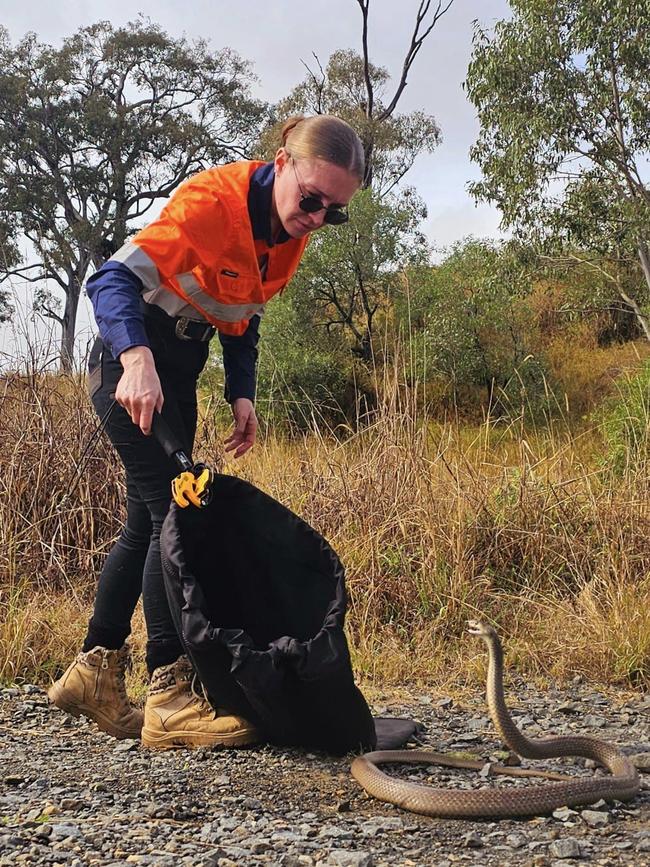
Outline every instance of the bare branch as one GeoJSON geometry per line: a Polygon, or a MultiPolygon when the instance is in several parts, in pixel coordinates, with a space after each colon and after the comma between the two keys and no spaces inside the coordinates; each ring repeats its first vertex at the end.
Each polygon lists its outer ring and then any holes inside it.
{"type": "MultiPolygon", "coordinates": [[[[431,0],[421,0],[416,17],[416,21],[410,45],[407,51],[402,70],[402,74],[393,98],[379,117],[378,121],[383,121],[392,114],[396,107],[407,82],[407,77],[411,67],[425,40],[441,17],[449,10],[455,0],[449,0],[443,8],[442,0],[439,0],[431,22],[420,35],[420,28],[429,12],[431,0]]],[[[362,0],[358,0],[361,4],[362,0]]]]}
{"type": "Polygon", "coordinates": [[[64,317],[60,315],[54,310],[48,306],[43,302],[41,302],[36,309],[35,312],[40,315],[44,318],[48,318],[52,319],[57,322],[60,326],[64,326],[64,317]]]}
{"type": "Polygon", "coordinates": [[[25,272],[35,269],[42,269],[42,264],[33,264],[35,265],[25,266],[20,268],[8,270],[1,269],[0,284],[11,277],[19,277],[28,282],[38,282],[46,278],[45,274],[41,273],[34,277],[25,276],[25,272]]]}
{"type": "Polygon", "coordinates": [[[302,60],[300,61],[307,71],[313,82],[317,96],[317,104],[315,108],[315,114],[323,114],[323,98],[326,76],[319,58],[313,51],[312,54],[319,68],[321,76],[320,81],[310,67],[302,60]]]}
{"type": "Polygon", "coordinates": [[[369,119],[373,117],[374,101],[374,92],[372,82],[370,76],[370,68],[368,42],[368,13],[370,0],[357,0],[361,9],[363,22],[362,29],[362,37],[364,76],[367,96],[366,111],[366,115],[369,119]]]}

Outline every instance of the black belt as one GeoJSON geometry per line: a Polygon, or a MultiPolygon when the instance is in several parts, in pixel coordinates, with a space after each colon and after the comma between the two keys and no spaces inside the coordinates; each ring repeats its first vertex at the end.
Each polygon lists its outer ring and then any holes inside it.
{"type": "Polygon", "coordinates": [[[215,334],[216,328],[208,323],[191,320],[186,317],[175,317],[175,333],[178,338],[184,340],[192,340],[205,342],[210,340],[215,334]]]}
{"type": "Polygon", "coordinates": [[[215,334],[216,328],[212,325],[204,321],[193,320],[183,316],[177,317],[170,316],[161,308],[156,305],[143,303],[144,315],[159,321],[164,321],[166,325],[173,329],[176,337],[182,340],[205,342],[209,341],[215,334]]]}

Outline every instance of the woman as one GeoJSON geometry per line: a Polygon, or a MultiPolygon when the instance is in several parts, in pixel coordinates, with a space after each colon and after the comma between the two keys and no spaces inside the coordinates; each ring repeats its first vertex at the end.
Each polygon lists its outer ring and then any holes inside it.
{"type": "Polygon", "coordinates": [[[242,745],[257,741],[257,733],[247,721],[222,709],[216,711],[192,689],[192,670],[173,625],[163,585],[159,540],[161,527],[170,504],[170,481],[178,471],[150,434],[154,410],[162,413],[190,455],[197,422],[196,382],[208,356],[208,341],[217,331],[223,348],[226,400],[231,404],[235,426],[224,447],[238,458],[253,446],[258,426],[254,407],[258,328],[265,302],[284,288],[298,266],[310,233],[328,223],[337,225],[348,220],[345,208],[363,179],[363,147],[350,125],[333,116],[289,119],[282,131],[282,143],[272,163],[238,162],[201,172],[179,188],[157,220],[138,233],[90,278],[86,287],[93,306],[100,334],[90,359],[89,380],[95,410],[104,418],[114,399],[118,402],[108,417],[107,431],[126,469],[128,519],[100,574],[94,609],[81,653],[49,691],[50,699],[63,710],[93,719],[101,729],[119,738],[141,738],[144,745],[162,748],[181,745],[242,745]],[[141,592],[148,636],[146,658],[151,679],[143,715],[129,704],[124,682],[131,617],[141,592]]]}

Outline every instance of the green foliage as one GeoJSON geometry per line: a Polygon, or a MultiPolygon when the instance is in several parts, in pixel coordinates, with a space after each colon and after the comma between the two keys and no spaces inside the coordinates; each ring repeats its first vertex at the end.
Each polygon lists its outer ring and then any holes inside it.
{"type": "Polygon", "coordinates": [[[34,263],[19,270],[0,261],[0,272],[21,275],[41,286],[37,299],[41,312],[58,322],[63,332],[62,357],[69,364],[80,289],[89,269],[99,265],[128,238],[130,222],[143,216],[158,199],[168,196],[184,179],[204,167],[245,153],[257,137],[263,109],[249,94],[249,66],[230,50],[211,52],[205,43],[170,37],[162,29],[141,19],[118,29],[104,21],[79,30],[58,49],[39,43],[32,33],[12,48],[5,32],[0,37],[0,221],[28,238],[35,252],[34,263]],[[48,279],[65,295],[65,309],[60,313],[44,286],[48,279]]]}
{"type": "MultiPolygon", "coordinates": [[[[268,306],[261,327],[260,355],[258,367],[258,392],[257,403],[265,419],[281,425],[287,424],[292,430],[302,431],[312,428],[314,424],[334,428],[338,425],[353,423],[357,413],[357,402],[364,393],[363,383],[358,381],[359,373],[345,343],[336,335],[329,334],[324,328],[316,328],[304,319],[302,309],[293,303],[292,297],[286,294],[268,306]]],[[[368,391],[367,400],[373,399],[368,391]]]]}
{"type": "Polygon", "coordinates": [[[513,18],[497,23],[492,36],[476,25],[472,58],[467,75],[467,91],[477,110],[482,129],[471,155],[483,170],[484,179],[470,186],[476,198],[494,201],[502,211],[504,223],[553,246],[574,245],[637,268],[636,299],[626,293],[620,297],[631,306],[650,340],[650,328],[641,308],[647,302],[650,279],[649,223],[650,197],[647,171],[650,141],[650,5],[630,0],[569,0],[512,0],[513,18]]]}
{"type": "Polygon", "coordinates": [[[623,379],[618,386],[618,396],[608,401],[603,410],[602,428],[607,446],[605,464],[619,476],[628,470],[636,471],[648,466],[650,459],[650,361],[646,361],[642,368],[636,375],[623,379]]]}
{"type": "Polygon", "coordinates": [[[324,328],[331,334],[342,333],[356,356],[368,362],[373,354],[373,339],[377,317],[389,309],[391,300],[400,282],[399,272],[427,261],[428,251],[426,240],[417,227],[426,214],[423,204],[411,188],[407,188],[398,195],[391,194],[381,197],[370,190],[363,190],[355,196],[350,205],[350,222],[340,227],[329,227],[313,236],[291,288],[291,298],[301,320],[308,327],[324,328]]]}
{"type": "Polygon", "coordinates": [[[487,402],[498,412],[520,411],[522,402],[532,408],[544,396],[544,370],[542,361],[532,354],[529,342],[532,326],[532,313],[526,302],[531,286],[525,252],[514,245],[502,245],[486,240],[466,239],[452,246],[442,263],[437,267],[412,271],[407,274],[406,288],[397,305],[397,317],[402,330],[409,330],[417,348],[414,356],[420,361],[415,370],[420,381],[441,376],[450,382],[456,401],[460,399],[464,389],[477,386],[485,389],[487,402]]]}
{"type": "Polygon", "coordinates": [[[365,75],[364,58],[353,50],[339,50],[332,54],[325,68],[314,72],[310,70],[305,80],[295,87],[288,96],[275,107],[276,122],[266,132],[261,146],[264,153],[269,156],[277,146],[278,129],[289,116],[297,114],[333,114],[347,121],[358,133],[370,158],[368,180],[377,192],[385,193],[393,189],[409,170],[418,154],[433,151],[440,141],[440,131],[433,117],[417,110],[407,114],[387,113],[386,90],[391,77],[385,68],[368,63],[368,85],[365,75]],[[372,112],[370,112],[368,86],[372,93],[372,112]]]}
{"type": "Polygon", "coordinates": [[[3,191],[0,191],[0,324],[10,319],[13,311],[8,292],[4,291],[1,287],[3,281],[2,274],[8,272],[20,262],[20,255],[16,241],[16,231],[15,220],[9,215],[3,214],[1,209],[2,205],[3,191]]]}

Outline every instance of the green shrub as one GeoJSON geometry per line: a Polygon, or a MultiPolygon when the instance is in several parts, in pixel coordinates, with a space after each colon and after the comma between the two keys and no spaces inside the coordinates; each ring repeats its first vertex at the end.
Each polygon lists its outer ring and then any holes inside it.
{"type": "Polygon", "coordinates": [[[603,432],[606,444],[605,465],[620,476],[628,471],[639,471],[647,466],[650,456],[650,361],[646,361],[635,375],[627,377],[620,382],[618,396],[606,402],[603,412],[603,432]]]}

